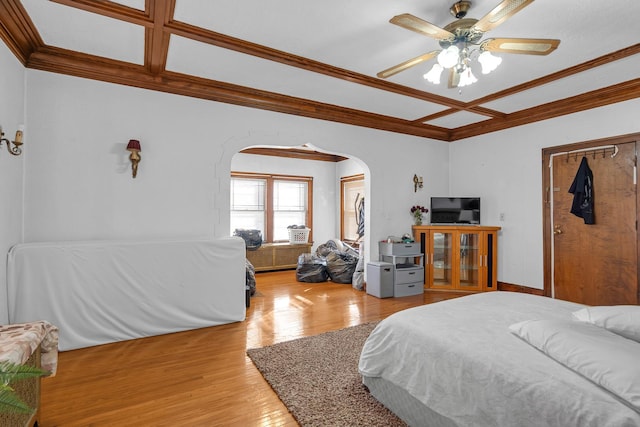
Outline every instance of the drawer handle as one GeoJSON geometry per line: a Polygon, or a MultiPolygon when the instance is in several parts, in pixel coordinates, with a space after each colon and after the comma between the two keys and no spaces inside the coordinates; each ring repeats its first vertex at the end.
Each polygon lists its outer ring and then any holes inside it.
{"type": "Polygon", "coordinates": [[[384,268],[384,271],[389,272],[390,270],[390,268],[384,268]]]}
{"type": "Polygon", "coordinates": [[[415,285],[408,285],[408,287],[415,287],[415,285]]]}
{"type": "Polygon", "coordinates": [[[412,275],[416,274],[416,272],[410,272],[407,274],[412,275]]]}

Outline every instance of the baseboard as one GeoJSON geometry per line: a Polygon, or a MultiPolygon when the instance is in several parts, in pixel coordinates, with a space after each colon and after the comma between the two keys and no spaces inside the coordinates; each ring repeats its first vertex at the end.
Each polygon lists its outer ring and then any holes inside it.
{"type": "Polygon", "coordinates": [[[498,290],[503,291],[516,292],[532,294],[542,296],[544,296],[544,290],[542,289],[533,288],[525,286],[507,283],[498,281],[497,286],[498,290]]]}

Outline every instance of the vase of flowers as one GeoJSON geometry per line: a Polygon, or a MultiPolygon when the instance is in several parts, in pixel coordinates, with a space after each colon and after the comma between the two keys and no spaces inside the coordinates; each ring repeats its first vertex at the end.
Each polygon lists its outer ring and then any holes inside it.
{"type": "Polygon", "coordinates": [[[410,211],[412,216],[413,216],[415,226],[416,225],[422,225],[423,215],[424,214],[428,213],[429,210],[423,206],[417,205],[411,207],[410,211]]]}

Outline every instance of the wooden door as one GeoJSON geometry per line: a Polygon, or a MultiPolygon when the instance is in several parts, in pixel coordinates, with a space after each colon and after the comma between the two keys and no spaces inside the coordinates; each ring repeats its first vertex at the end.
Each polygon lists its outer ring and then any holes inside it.
{"type": "Polygon", "coordinates": [[[618,153],[612,158],[613,149],[605,150],[594,149],[587,151],[553,156],[551,192],[552,202],[550,229],[552,242],[553,295],[557,298],[592,305],[638,304],[638,263],[636,217],[636,189],[635,176],[636,142],[617,144],[618,153]],[[573,195],[568,192],[584,156],[593,172],[593,192],[595,224],[587,225],[583,219],[570,213],[573,195]]]}

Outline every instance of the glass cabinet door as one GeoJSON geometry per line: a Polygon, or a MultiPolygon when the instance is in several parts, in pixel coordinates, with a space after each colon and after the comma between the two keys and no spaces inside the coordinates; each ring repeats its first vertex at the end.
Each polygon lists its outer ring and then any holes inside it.
{"type": "Polygon", "coordinates": [[[481,276],[481,234],[477,232],[465,232],[459,234],[459,260],[458,264],[459,272],[459,289],[466,290],[480,290],[482,285],[481,276]]]}
{"type": "Polygon", "coordinates": [[[451,287],[453,284],[453,236],[453,232],[438,232],[432,231],[430,236],[431,248],[431,258],[429,264],[433,287],[451,287]]]}

